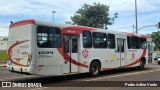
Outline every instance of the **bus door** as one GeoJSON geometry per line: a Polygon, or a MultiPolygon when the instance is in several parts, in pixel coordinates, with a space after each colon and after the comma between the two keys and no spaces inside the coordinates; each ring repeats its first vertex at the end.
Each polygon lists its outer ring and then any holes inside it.
{"type": "Polygon", "coordinates": [[[65,34],[63,37],[63,42],[64,56],[63,68],[63,72],[64,74],[67,73],[74,73],[78,72],[78,65],[77,64],[79,59],[78,56],[78,46],[79,36],[77,35],[69,35],[65,34]]]}
{"type": "Polygon", "coordinates": [[[125,50],[125,44],[126,42],[124,38],[117,38],[117,49],[118,53],[117,51],[118,55],[119,56],[117,56],[119,61],[118,62],[118,67],[120,67],[124,66],[125,60],[125,55],[126,57],[125,53],[126,55],[125,50]]]}

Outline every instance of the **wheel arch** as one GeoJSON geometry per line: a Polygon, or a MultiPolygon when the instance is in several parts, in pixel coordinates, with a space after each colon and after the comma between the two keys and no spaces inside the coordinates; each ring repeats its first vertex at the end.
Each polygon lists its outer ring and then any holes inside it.
{"type": "Polygon", "coordinates": [[[92,62],[98,62],[100,65],[100,71],[102,66],[101,63],[102,62],[98,59],[92,59],[89,65],[90,68],[92,62]]]}

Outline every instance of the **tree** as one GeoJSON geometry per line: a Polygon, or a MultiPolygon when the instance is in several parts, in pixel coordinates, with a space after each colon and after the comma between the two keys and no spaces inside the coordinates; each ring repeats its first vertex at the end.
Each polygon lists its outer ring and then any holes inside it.
{"type": "Polygon", "coordinates": [[[152,35],[152,39],[155,45],[156,50],[160,50],[160,31],[156,32],[153,32],[152,35]]]}
{"type": "Polygon", "coordinates": [[[107,25],[112,25],[114,22],[115,18],[119,17],[118,16],[118,13],[115,13],[113,18],[109,17],[109,6],[103,4],[97,3],[93,3],[93,5],[84,4],[82,7],[83,8],[81,8],[77,11],[76,12],[74,16],[71,16],[71,21],[72,19],[73,24],[79,25],[92,27],[99,28],[103,28],[107,29],[107,25]]]}

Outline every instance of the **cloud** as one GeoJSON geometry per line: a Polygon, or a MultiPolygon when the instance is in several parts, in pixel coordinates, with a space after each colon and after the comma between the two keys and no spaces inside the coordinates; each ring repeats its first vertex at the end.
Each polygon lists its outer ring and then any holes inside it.
{"type": "MultiPolygon", "coordinates": [[[[64,23],[66,22],[64,21],[70,21],[70,16],[73,16],[76,11],[80,8],[81,8],[84,3],[91,4],[95,2],[99,2],[102,4],[109,5],[110,7],[110,16],[112,17],[115,12],[117,12],[119,13],[118,17],[115,22],[112,26],[109,26],[110,29],[132,26],[135,22],[135,10],[134,12],[135,6],[135,0],[89,0],[43,0],[0,0],[1,7],[0,10],[0,24],[2,24],[4,26],[8,26],[10,21],[12,20],[14,21],[18,21],[24,19],[34,18],[35,19],[48,21],[52,21],[53,17],[53,13],[52,12],[53,10],[57,12],[54,14],[55,22],[64,23]]],[[[159,19],[160,14],[159,9],[160,11],[160,0],[137,0],[138,12],[138,25],[140,26],[157,23],[159,19]]],[[[0,28],[2,32],[6,32],[6,30],[1,28],[1,25],[0,28]]],[[[131,29],[131,30],[128,31],[132,31],[132,29],[133,28],[128,28],[131,29]]]]}

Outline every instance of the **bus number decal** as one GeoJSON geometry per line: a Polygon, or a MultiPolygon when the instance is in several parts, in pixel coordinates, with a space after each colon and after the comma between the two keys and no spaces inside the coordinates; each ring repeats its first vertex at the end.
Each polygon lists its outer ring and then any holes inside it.
{"type": "Polygon", "coordinates": [[[39,54],[53,54],[53,51],[39,51],[39,54]]]}

